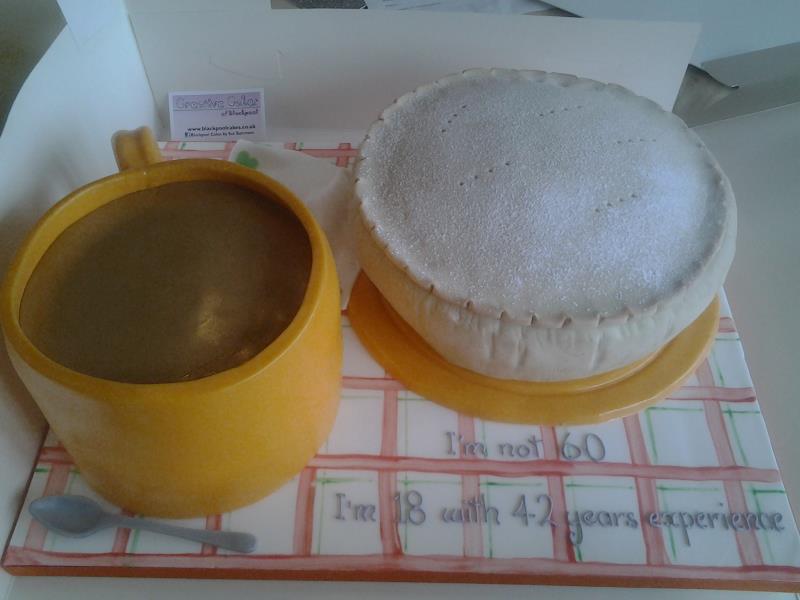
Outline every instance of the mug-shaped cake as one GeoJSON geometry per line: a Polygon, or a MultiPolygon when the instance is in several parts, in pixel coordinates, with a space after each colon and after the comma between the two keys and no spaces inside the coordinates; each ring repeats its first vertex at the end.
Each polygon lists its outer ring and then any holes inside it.
{"type": "Polygon", "coordinates": [[[108,500],[137,513],[177,517],[217,514],[254,501],[281,486],[304,466],[329,434],[338,406],[342,350],[337,273],[326,238],[306,207],[287,188],[255,171],[227,162],[201,159],[153,163],[159,156],[149,130],[117,137],[114,147],[122,172],[87,185],[64,198],[41,219],[18,252],[3,285],[0,317],[13,365],[87,481],[108,500]]]}

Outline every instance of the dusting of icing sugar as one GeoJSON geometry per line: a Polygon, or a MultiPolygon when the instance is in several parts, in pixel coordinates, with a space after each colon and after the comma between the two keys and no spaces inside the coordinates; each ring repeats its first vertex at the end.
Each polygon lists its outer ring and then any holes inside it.
{"type": "Polygon", "coordinates": [[[403,265],[417,282],[433,282],[438,293],[447,299],[488,311],[504,312],[516,319],[608,316],[649,307],[678,290],[699,273],[722,236],[728,204],[719,201],[718,172],[708,152],[677,118],[622,88],[576,78],[537,76],[509,70],[481,70],[425,87],[402,98],[382,115],[383,121],[371,129],[358,169],[361,209],[375,236],[394,260],[403,265]]]}

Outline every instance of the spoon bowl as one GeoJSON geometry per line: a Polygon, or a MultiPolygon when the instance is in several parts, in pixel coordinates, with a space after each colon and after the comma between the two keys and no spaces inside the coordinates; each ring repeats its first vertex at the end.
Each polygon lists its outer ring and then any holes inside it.
{"type": "Polygon", "coordinates": [[[72,537],[86,537],[107,526],[104,521],[108,513],[95,501],[85,496],[69,495],[49,496],[40,498],[32,502],[29,509],[32,515],[49,529],[61,535],[72,537]]]}

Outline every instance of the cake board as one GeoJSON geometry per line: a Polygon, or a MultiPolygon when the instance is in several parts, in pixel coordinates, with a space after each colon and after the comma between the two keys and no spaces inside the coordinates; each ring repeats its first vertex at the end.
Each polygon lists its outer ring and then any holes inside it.
{"type": "MultiPolygon", "coordinates": [[[[53,434],[42,445],[21,512],[3,557],[3,567],[17,575],[97,575],[101,576],[385,580],[713,588],[800,591],[800,540],[747,369],[741,345],[723,293],[713,348],[696,372],[662,402],[620,419],[587,426],[513,425],[466,416],[423,399],[386,374],[357,340],[346,313],[343,317],[345,348],[341,410],[331,436],[305,469],[281,489],[256,504],[225,514],[177,522],[184,525],[253,532],[260,544],[254,555],[238,555],[185,541],[124,529],[111,529],[85,539],[66,539],[48,532],[31,520],[26,507],[38,496],[67,492],[94,496],[53,434]],[[715,527],[680,526],[680,513],[715,515],[715,527]],[[762,515],[763,528],[742,526],[747,514],[762,515]]],[[[163,150],[165,156],[228,157],[232,144],[169,144],[163,150]]],[[[297,148],[347,166],[357,152],[348,143],[330,147],[297,148]]]]}

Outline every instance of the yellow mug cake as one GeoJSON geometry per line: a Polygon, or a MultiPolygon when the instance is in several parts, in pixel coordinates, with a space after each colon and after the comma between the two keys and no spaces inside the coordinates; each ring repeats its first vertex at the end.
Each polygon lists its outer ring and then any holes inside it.
{"type": "Polygon", "coordinates": [[[0,296],[0,319],[12,364],[88,483],[107,500],[134,512],[163,517],[187,517],[221,513],[258,500],[299,473],[330,432],[338,408],[342,349],[338,279],[328,241],[306,206],[281,184],[255,171],[227,161],[200,159],[161,162],[151,133],[145,129],[119,135],[114,146],[122,172],[77,189],[46,213],[25,240],[7,273],[0,296]]]}

